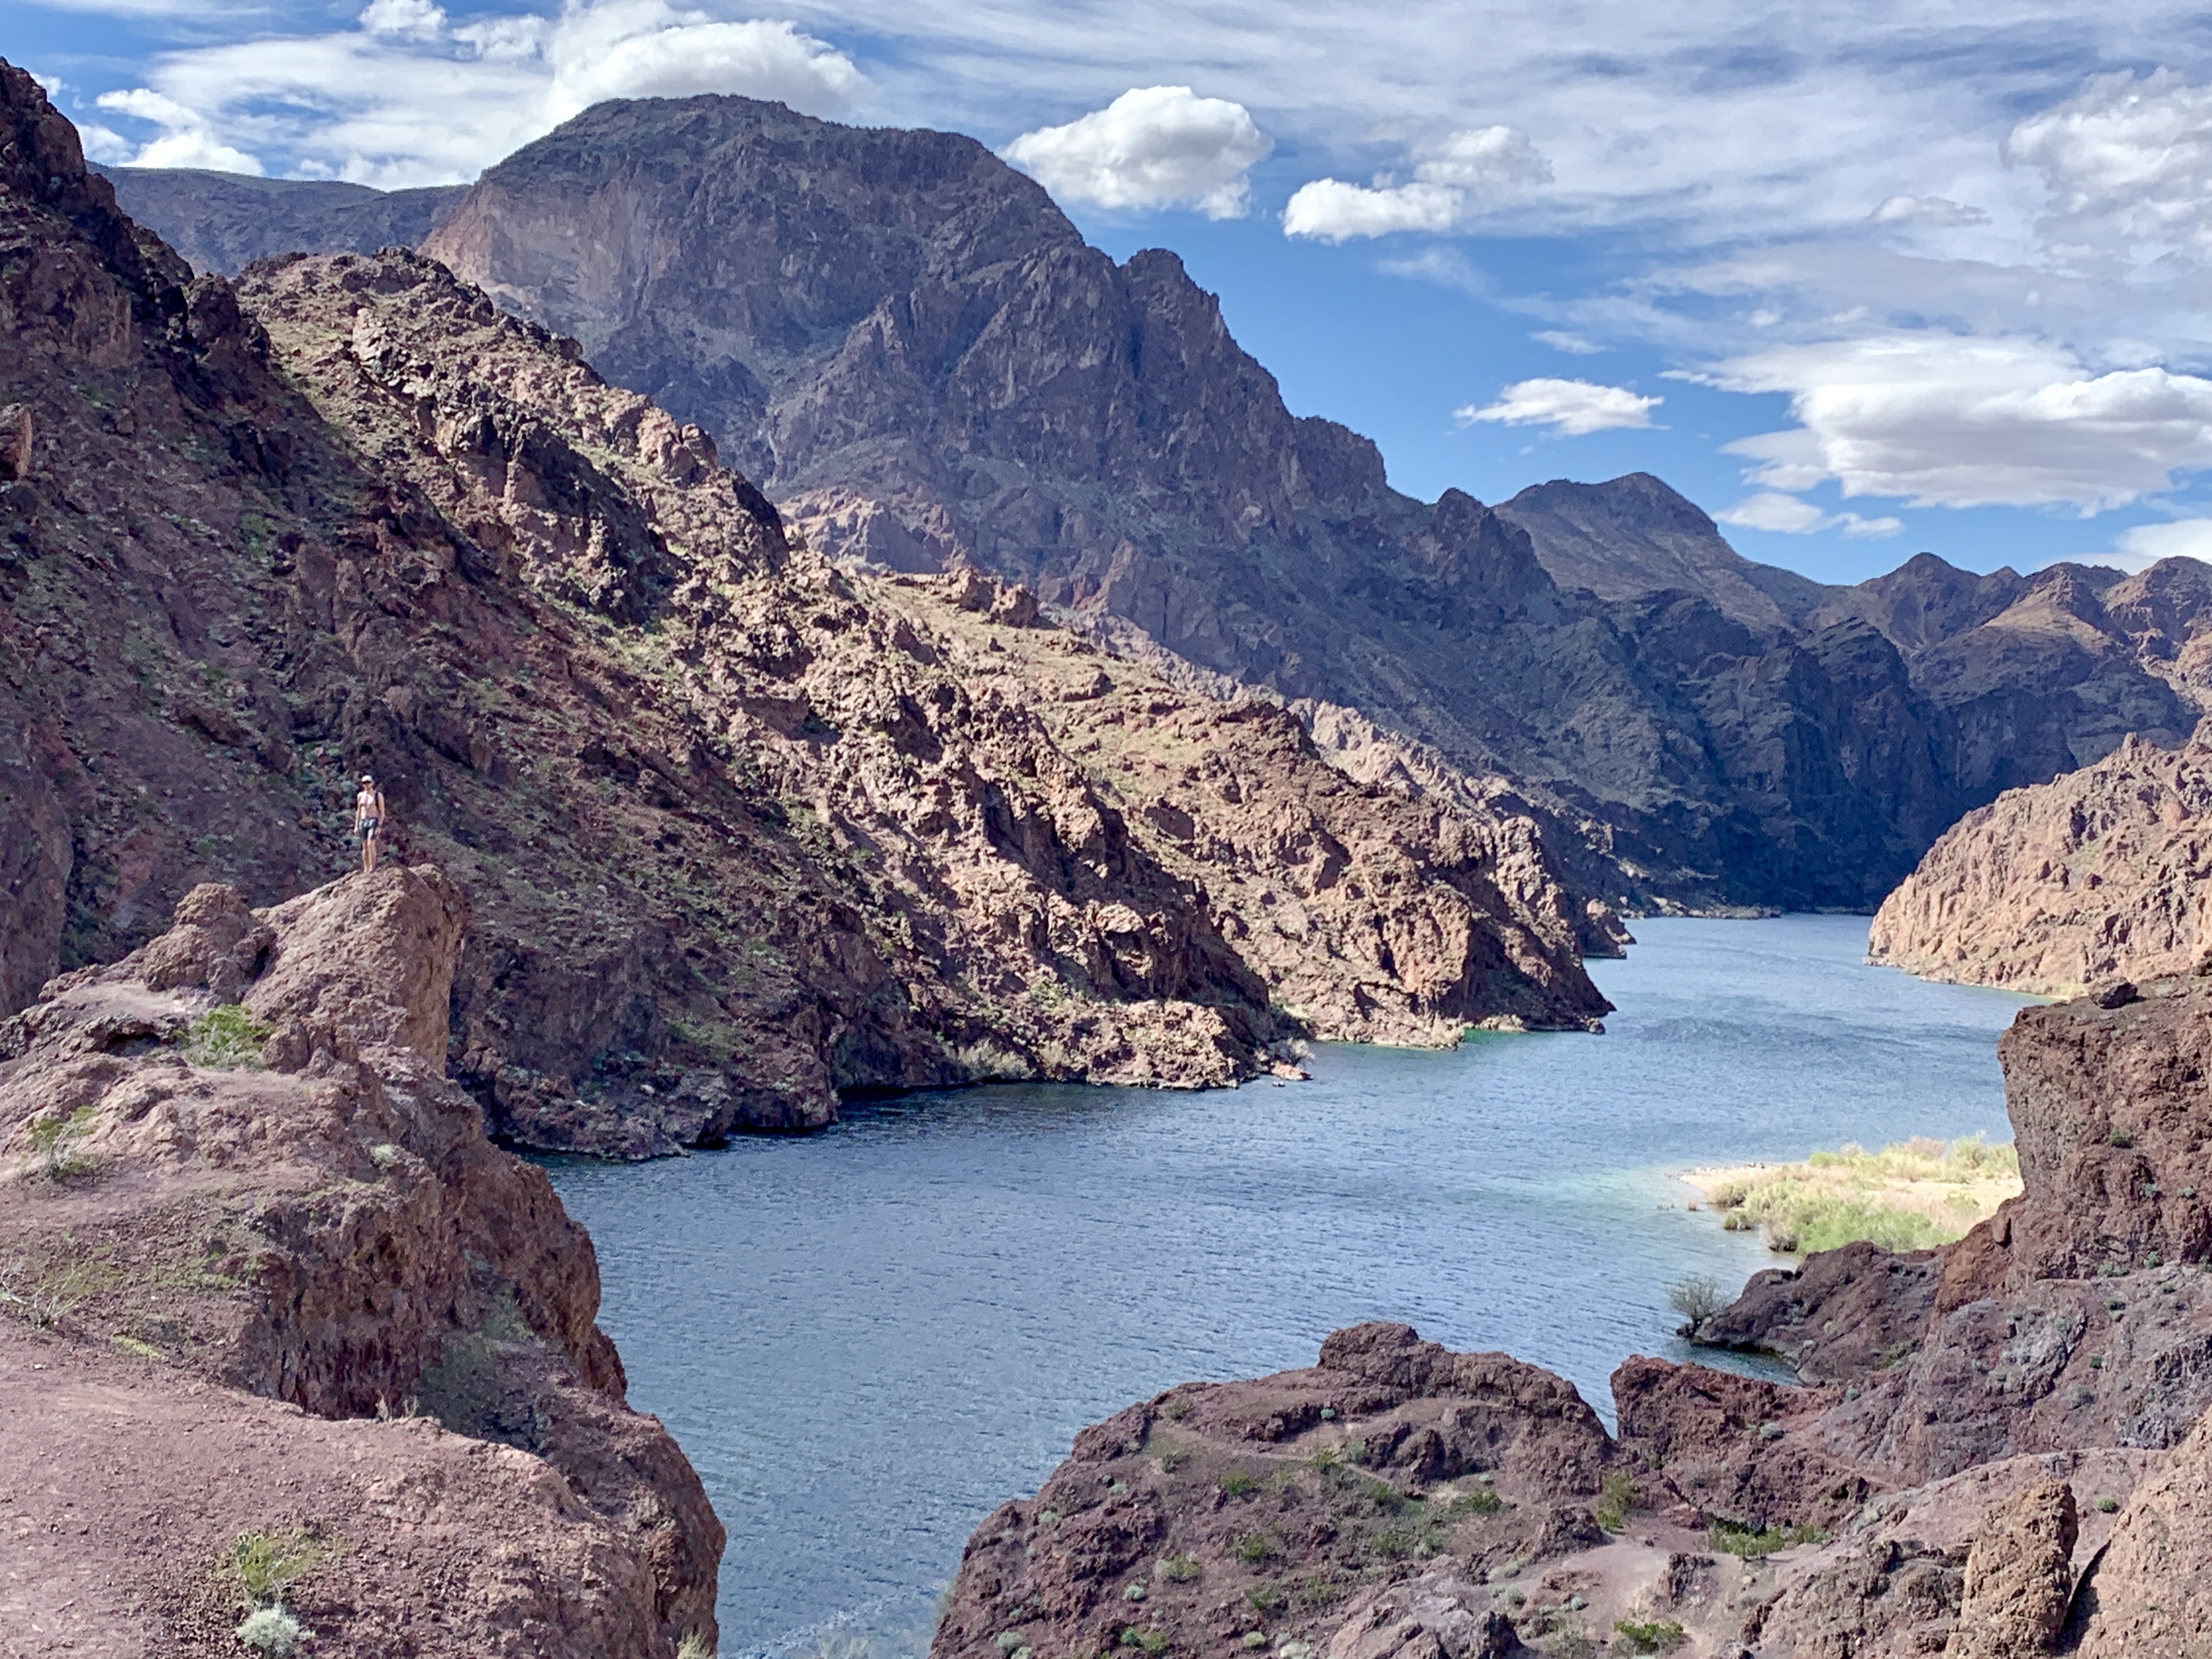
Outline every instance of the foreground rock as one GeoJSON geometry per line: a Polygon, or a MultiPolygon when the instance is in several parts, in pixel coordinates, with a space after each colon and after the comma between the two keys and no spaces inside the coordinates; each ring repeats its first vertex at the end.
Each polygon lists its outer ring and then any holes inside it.
{"type": "Polygon", "coordinates": [[[1089,1431],[1036,1498],[1004,1507],[971,1540],[937,1652],[971,1659],[1016,1648],[1090,1657],[1109,1648],[1358,1656],[1656,1650],[1779,1659],[1881,1655],[2185,1654],[2212,1632],[2207,1406],[2212,1404],[2211,1146],[2212,982],[2195,977],[2148,982],[2130,997],[2027,1009],[2000,1044],[2025,1190],[1955,1244],[1899,1256],[1858,1244],[1755,1276],[1740,1301],[1698,1327],[1697,1340],[1783,1354],[1805,1379],[1798,1388],[1659,1358],[1632,1358],[1613,1376],[1614,1438],[1561,1380],[1500,1355],[1451,1355],[1401,1327],[1365,1326],[1330,1336],[1316,1368],[1245,1382],[1177,1388],[1089,1431]]]}
{"type": "Polygon", "coordinates": [[[1934,845],[1914,872],[1883,902],[1869,935],[1869,957],[1923,976],[2053,996],[2075,996],[2092,987],[2190,972],[2205,960],[2212,935],[2208,930],[2208,878],[2212,872],[2212,750],[2197,740],[2172,751],[2131,737],[2107,757],[2037,787],[2011,791],[1961,819],[1934,845]]]}
{"type": "Polygon", "coordinates": [[[64,975],[0,1030],[0,1395],[12,1430],[0,1439],[0,1485],[29,1554],[11,1557],[3,1619],[21,1650],[164,1654],[235,1650],[228,1634],[256,1598],[225,1562],[241,1538],[304,1534],[316,1563],[282,1598],[325,1654],[671,1655],[687,1636],[711,1641],[721,1530],[689,1464],[657,1422],[626,1408],[620,1358],[598,1328],[594,1255],[539,1171],[489,1145],[476,1104],[445,1077],[448,1002],[467,923],[459,891],[435,870],[392,867],[253,912],[233,888],[196,888],[170,931],[118,965],[64,975]]]}

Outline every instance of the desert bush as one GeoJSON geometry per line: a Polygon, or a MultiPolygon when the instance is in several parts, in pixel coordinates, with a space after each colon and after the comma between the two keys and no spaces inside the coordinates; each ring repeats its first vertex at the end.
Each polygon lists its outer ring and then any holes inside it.
{"type": "Polygon", "coordinates": [[[1825,1542],[1826,1534],[1821,1529],[1806,1525],[1785,1529],[1753,1528],[1717,1518],[1711,1524],[1707,1539],[1708,1548],[1717,1553],[1728,1553],[1754,1560],[1802,1544],[1825,1542]]]}
{"type": "Polygon", "coordinates": [[[298,1620],[280,1607],[259,1607],[247,1615],[234,1633],[241,1644],[257,1653],[270,1656],[270,1659],[292,1659],[312,1634],[298,1620]]]}
{"type": "Polygon", "coordinates": [[[1613,1646],[1620,1652],[1636,1655],[1655,1655],[1666,1653],[1681,1645],[1687,1638],[1681,1624],[1672,1620],[1623,1620],[1615,1621],[1613,1646]]]}
{"type": "Polygon", "coordinates": [[[1271,1559],[1279,1553],[1276,1542],[1271,1536],[1264,1534],[1249,1534],[1237,1539],[1231,1547],[1231,1553],[1235,1559],[1249,1566],[1255,1566],[1271,1559]]]}
{"type": "Polygon", "coordinates": [[[1812,1153],[1802,1164],[1780,1165],[1714,1187],[1709,1198],[1729,1230],[1761,1227],[1771,1249],[1783,1253],[1814,1252],[1862,1240],[1899,1251],[1929,1248],[1959,1238],[1995,1200],[2018,1188],[2018,1151],[2010,1144],[1991,1145],[1978,1135],[1948,1142],[1919,1137],[1871,1152],[1855,1144],[1812,1153]]]}
{"type": "Polygon", "coordinates": [[[1634,1504],[1637,1495],[1637,1485],[1633,1477],[1625,1474],[1607,1475],[1602,1482],[1601,1498],[1595,1511],[1595,1519],[1605,1532],[1618,1534],[1625,1529],[1628,1513],[1634,1504]]]}
{"type": "Polygon", "coordinates": [[[1667,1297],[1669,1307],[1684,1316],[1693,1328],[1720,1312],[1728,1304],[1717,1281],[1711,1275],[1700,1273],[1688,1275],[1667,1287],[1667,1297]]]}
{"type": "Polygon", "coordinates": [[[50,1181],[61,1182],[89,1170],[93,1164],[77,1149],[98,1120],[97,1108],[88,1103],[64,1115],[43,1119],[30,1125],[27,1136],[39,1173],[50,1181]]]}
{"type": "Polygon", "coordinates": [[[248,1531],[234,1540],[227,1559],[228,1568],[247,1598],[257,1604],[278,1601],[287,1589],[330,1555],[329,1547],[305,1528],[248,1531]]]}
{"type": "Polygon", "coordinates": [[[1200,1565],[1195,1557],[1188,1553],[1180,1553],[1161,1559],[1155,1565],[1156,1577],[1170,1583],[1188,1583],[1200,1577],[1200,1565]]]}
{"type": "Polygon", "coordinates": [[[1218,1484],[1221,1491],[1230,1498],[1241,1498],[1246,1496],[1256,1490],[1260,1483],[1257,1478],[1249,1471],[1240,1468],[1229,1470],[1222,1476],[1218,1484]]]}
{"type": "Polygon", "coordinates": [[[254,1019],[242,1004],[220,1005],[192,1023],[185,1034],[182,1045],[185,1058],[194,1066],[210,1069],[258,1069],[263,1065],[262,1047],[272,1034],[270,1028],[254,1019]]]}

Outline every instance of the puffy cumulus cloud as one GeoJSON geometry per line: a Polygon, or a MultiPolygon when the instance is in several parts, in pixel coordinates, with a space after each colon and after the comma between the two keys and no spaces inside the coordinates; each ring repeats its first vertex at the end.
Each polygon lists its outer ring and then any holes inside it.
{"type": "Polygon", "coordinates": [[[1870,222],[1881,225],[1909,224],[1948,228],[1988,224],[1990,216],[1984,210],[1942,197],[1896,194],[1885,198],[1869,216],[1870,222]]]}
{"type": "Polygon", "coordinates": [[[2212,381],[2155,367],[2094,374],[2063,347],[2033,339],[1894,333],[1852,340],[1783,346],[1736,358],[1706,379],[1727,391],[1788,393],[1796,428],[1739,440],[1727,450],[1758,461],[1748,481],[1787,492],[1835,479],[1846,495],[1905,498],[1915,506],[2070,505],[2090,513],[2174,487],[2175,474],[2212,465],[2212,381]]]}
{"type": "Polygon", "coordinates": [[[1576,380],[1536,378],[1505,386],[1496,403],[1485,406],[1467,405],[1455,410],[1455,418],[1463,424],[1480,422],[1549,426],[1557,436],[1578,436],[1606,429],[1650,427],[1650,411],[1664,401],[1658,396],[1641,396],[1628,389],[1576,380]]]}
{"type": "Polygon", "coordinates": [[[371,0],[350,29],[320,35],[266,38],[171,53],[156,61],[149,86],[102,95],[100,106],[157,127],[125,158],[131,164],[262,171],[258,154],[281,153],[295,173],[391,187],[462,180],[592,104],[610,98],[733,93],[782,101],[812,113],[836,113],[862,94],[869,84],[848,56],[783,20],[724,21],[659,0],[570,0],[559,13],[477,16],[457,27],[432,0],[371,0]]]}
{"type": "Polygon", "coordinates": [[[2198,259],[2212,251],[2212,86],[2191,85],[2179,73],[2163,68],[2144,76],[2125,71],[2094,77],[2075,97],[2019,123],[2002,143],[2006,161],[2039,171],[2050,194],[2051,214],[2043,230],[2057,251],[2087,264],[2112,259],[2137,261],[2177,252],[2198,259]]]}
{"type": "Polygon", "coordinates": [[[2212,563],[2212,518],[2187,518],[2170,522],[2136,526],[2120,534],[2111,554],[2094,556],[2089,562],[2115,565],[2130,571],[2140,571],[2168,557],[2186,557],[2212,563]]]}
{"type": "Polygon", "coordinates": [[[1490,201],[1516,190],[1551,181],[1552,168],[1525,134],[1505,125],[1458,130],[1419,153],[1411,181],[1399,184],[1382,176],[1367,186],[1331,178],[1310,181],[1292,194],[1283,216],[1284,231],[1289,236],[1314,238],[1334,243],[1407,231],[1441,233],[1452,229],[1490,201]]]}
{"type": "Polygon", "coordinates": [[[257,175],[265,171],[258,158],[216,137],[207,118],[191,106],[160,93],[143,88],[103,93],[94,100],[99,108],[147,122],[160,130],[128,157],[130,166],[199,168],[257,175]]]}
{"type": "Polygon", "coordinates": [[[1778,492],[1763,492],[1715,514],[1717,520],[1732,526],[1790,535],[1805,535],[1835,530],[1852,538],[1882,538],[1902,532],[1903,521],[1893,516],[1868,519],[1851,512],[1826,513],[1813,503],[1778,492]]]}
{"type": "Polygon", "coordinates": [[[1188,86],[1157,86],[1126,91],[1106,106],[1063,125],[1042,127],[1018,137],[1001,150],[1002,157],[1035,177],[1056,199],[1116,210],[1189,205],[1214,219],[1241,217],[1248,207],[1249,169],[1273,149],[1241,103],[1196,95],[1188,86]]]}

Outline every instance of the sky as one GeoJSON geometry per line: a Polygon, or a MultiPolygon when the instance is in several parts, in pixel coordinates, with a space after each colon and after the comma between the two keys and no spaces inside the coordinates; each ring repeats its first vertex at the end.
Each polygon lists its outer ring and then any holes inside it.
{"type": "Polygon", "coordinates": [[[1829,580],[1860,580],[1926,549],[1978,571],[2075,558],[2136,568],[2169,555],[2212,553],[2212,15],[2154,3],[1683,4],[1204,0],[817,0],[765,9],[720,0],[9,0],[0,54],[40,75],[103,164],[200,167],[394,186],[461,181],[601,98],[737,92],[860,125],[928,126],[970,133],[1042,184],[1090,239],[1119,258],[1148,246],[1175,249],[1297,412],[1339,419],[1380,443],[1394,485],[1427,498],[1455,486],[1493,502],[1534,482],[1653,471],[1715,515],[1740,551],[1829,580]]]}

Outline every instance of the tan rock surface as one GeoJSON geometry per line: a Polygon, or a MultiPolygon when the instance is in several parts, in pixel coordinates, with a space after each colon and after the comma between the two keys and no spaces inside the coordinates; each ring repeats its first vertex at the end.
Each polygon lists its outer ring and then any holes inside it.
{"type": "Polygon", "coordinates": [[[1964,817],[1931,848],[1917,869],[1882,902],[1869,934],[1869,958],[1929,977],[2052,996],[2074,996],[2095,985],[2190,972],[2211,946],[2212,750],[2196,741],[2172,751],[2131,737],[2105,759],[2041,785],[2008,792],[1964,817]]]}
{"type": "Polygon", "coordinates": [[[61,1630],[118,1653],[224,1652],[241,1611],[216,1562],[242,1532],[313,1524],[337,1552],[292,1604],[326,1653],[670,1654],[685,1634],[711,1635],[722,1532],[689,1464],[657,1422],[627,1410],[620,1358],[597,1326],[597,1262],[541,1171],[489,1146],[477,1105],[445,1077],[447,1008],[468,917],[459,890],[436,870],[387,866],[256,913],[226,887],[196,888],[173,929],[119,964],[64,975],[0,1029],[0,1311],[9,1316],[0,1394],[43,1391],[27,1417],[9,1410],[0,1476],[29,1532],[64,1526],[84,1597],[44,1601],[17,1573],[0,1625],[20,1642],[61,1630]],[[143,1445],[148,1470],[117,1459],[118,1443],[143,1445]]]}
{"type": "Polygon", "coordinates": [[[2052,1651],[2066,1619],[2073,1587],[2073,1559],[2079,1531],[2075,1492],[2062,1480],[2033,1486],[1993,1510],[1967,1556],[1959,1622],[1945,1650],[1948,1659],[2033,1659],[2052,1651]]]}

